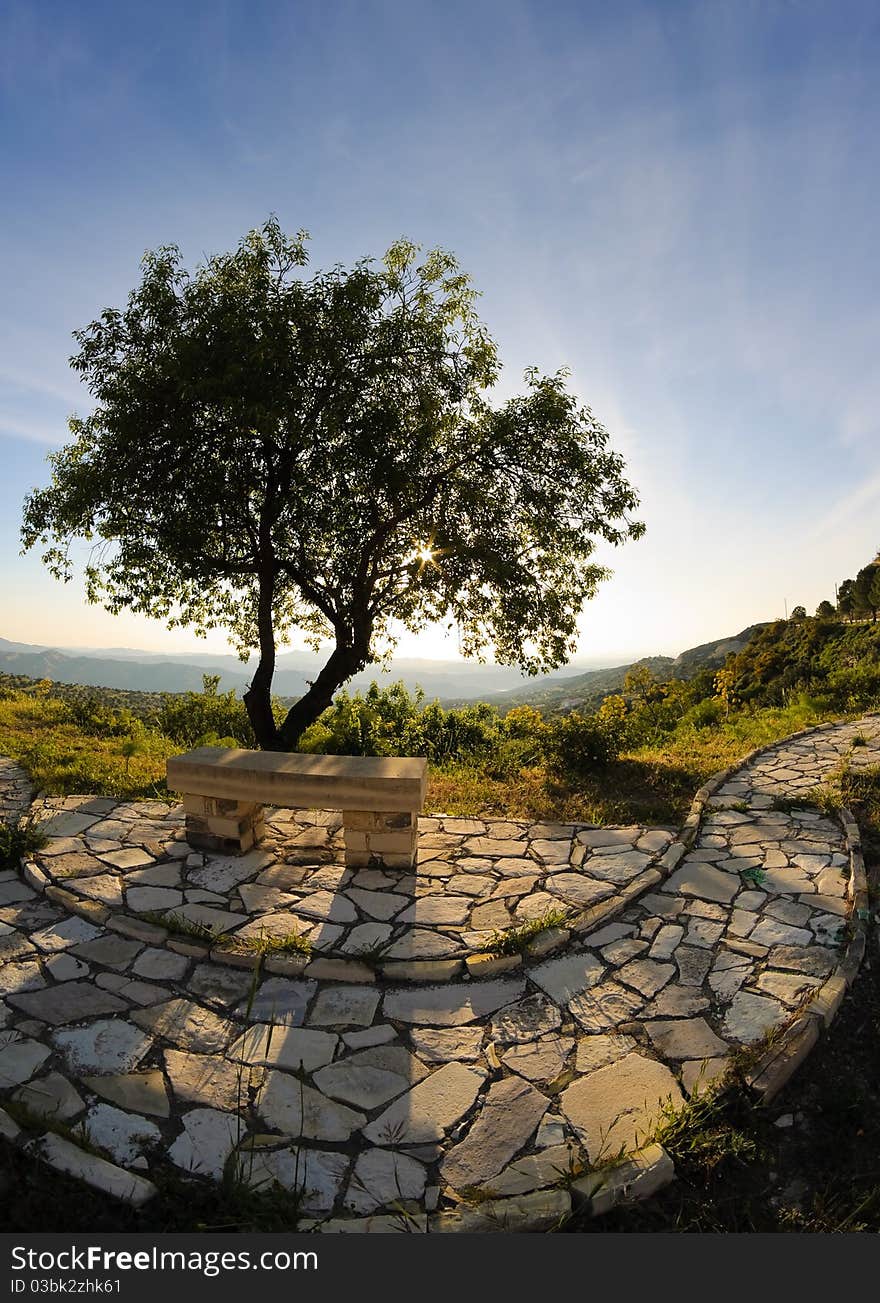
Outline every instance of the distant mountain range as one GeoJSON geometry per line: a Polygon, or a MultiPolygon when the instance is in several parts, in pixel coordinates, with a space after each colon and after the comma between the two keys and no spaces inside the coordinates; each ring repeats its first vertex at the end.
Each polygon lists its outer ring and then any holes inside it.
{"type": "Polygon", "coordinates": [[[683,652],[674,658],[663,656],[647,657],[635,662],[613,667],[606,667],[571,676],[551,676],[533,682],[531,687],[504,692],[502,700],[505,706],[527,704],[546,709],[568,709],[583,705],[594,706],[607,696],[621,691],[627,674],[633,668],[646,667],[660,680],[675,678],[687,679],[707,668],[714,669],[723,665],[728,655],[740,651],[764,625],[756,623],[734,636],[699,645],[683,652]]]}
{"type": "MultiPolygon", "coordinates": [[[[583,664],[570,666],[556,674],[527,679],[515,669],[495,665],[409,658],[395,659],[387,671],[375,666],[354,677],[346,687],[363,690],[374,680],[387,685],[401,680],[410,691],[420,687],[430,701],[438,697],[446,706],[482,699],[504,706],[527,704],[553,709],[595,704],[607,695],[621,690],[626,673],[634,666],[647,666],[658,678],[690,677],[703,668],[721,666],[729,653],[740,650],[762,625],[754,625],[736,635],[686,650],[676,657],[657,656],[617,666],[598,666],[585,670],[583,664]]],[[[102,649],[50,648],[0,639],[0,673],[73,684],[141,692],[174,692],[201,691],[203,674],[220,674],[220,690],[244,693],[250,681],[249,667],[233,656],[207,653],[183,653],[172,656],[123,648],[102,649]]],[[[273,689],[279,697],[294,698],[301,696],[322,665],[322,659],[306,651],[293,651],[279,655],[273,689]]]]}
{"type": "MultiPolygon", "coordinates": [[[[50,648],[0,639],[0,672],[65,683],[146,692],[174,692],[201,691],[203,674],[220,674],[220,691],[236,690],[240,694],[247,690],[253,670],[234,656],[205,653],[158,654],[121,648],[104,649],[50,648]]],[[[520,688],[529,681],[517,670],[502,666],[438,660],[399,658],[385,672],[377,665],[354,677],[347,687],[365,690],[374,679],[382,683],[402,681],[411,692],[420,686],[429,699],[477,699],[520,688]]],[[[322,667],[323,659],[306,651],[293,651],[279,655],[272,689],[279,697],[300,697],[322,667]]],[[[583,674],[584,666],[572,666],[560,676],[583,674]]]]}

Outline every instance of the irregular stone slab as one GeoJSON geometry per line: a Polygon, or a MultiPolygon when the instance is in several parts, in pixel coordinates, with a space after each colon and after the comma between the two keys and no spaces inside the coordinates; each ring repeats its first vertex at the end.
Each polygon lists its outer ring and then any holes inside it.
{"type": "Polygon", "coordinates": [[[542,1190],[527,1194],[484,1202],[472,1208],[462,1205],[454,1211],[433,1214],[430,1224],[432,1233],[476,1234],[491,1233],[539,1233],[554,1230],[567,1218],[571,1210],[571,1194],[566,1190],[542,1190]]]}
{"type": "Polygon", "coordinates": [[[410,904],[399,916],[397,921],[404,924],[417,924],[421,926],[444,925],[463,925],[467,920],[473,904],[472,899],[466,896],[457,897],[442,895],[434,895],[421,898],[410,904]]]}
{"type": "Polygon", "coordinates": [[[547,890],[567,903],[582,908],[586,908],[612,896],[615,889],[606,882],[593,879],[578,873],[569,872],[550,875],[546,880],[545,885],[547,890]]]}
{"type": "Polygon", "coordinates": [[[675,924],[666,924],[657,931],[653,939],[648,958],[655,960],[667,960],[672,957],[684,934],[684,928],[675,924]]]}
{"type": "Polygon", "coordinates": [[[349,1049],[358,1049],[378,1046],[396,1040],[397,1034],[394,1028],[387,1024],[377,1024],[361,1030],[344,1033],[342,1037],[343,1042],[349,1049]]]}
{"type": "Polygon", "coordinates": [[[152,911],[178,910],[184,905],[184,897],[182,892],[168,888],[149,886],[131,886],[126,893],[126,903],[128,908],[137,913],[152,911]]]}
{"type": "Polygon", "coordinates": [[[89,972],[89,966],[77,959],[67,950],[53,955],[48,959],[44,961],[46,971],[51,975],[54,980],[61,982],[87,976],[89,972]]]}
{"type": "Polygon", "coordinates": [[[237,1111],[248,1105],[251,1087],[260,1082],[262,1074],[246,1064],[230,1062],[213,1055],[197,1055],[169,1049],[164,1054],[166,1072],[176,1100],[213,1107],[222,1111],[237,1111]]]}
{"type": "Polygon", "coordinates": [[[616,968],[621,967],[639,955],[643,955],[648,948],[648,941],[639,941],[634,937],[625,937],[618,941],[613,941],[610,946],[602,946],[602,959],[616,968]]]}
{"type": "Polygon", "coordinates": [[[317,984],[310,979],[294,980],[283,978],[271,978],[264,981],[253,999],[246,1000],[238,1012],[253,1022],[267,1022],[299,1027],[304,1022],[307,1008],[317,988],[317,984]]]}
{"type": "Polygon", "coordinates": [[[83,959],[119,970],[126,968],[143,947],[141,943],[115,934],[109,934],[76,945],[73,949],[73,954],[83,959]]]}
{"type": "Polygon", "coordinates": [[[592,1163],[617,1154],[621,1150],[627,1151],[639,1148],[651,1136],[662,1119],[664,1106],[680,1107],[684,1100],[677,1083],[668,1068],[637,1053],[633,1053],[577,1081],[565,1090],[560,1099],[562,1111],[582,1140],[592,1163]]]}
{"type": "Polygon", "coordinates": [[[667,893],[698,897],[706,900],[728,904],[739,890],[742,884],[739,876],[714,867],[710,864],[685,860],[680,868],[674,872],[662,886],[661,891],[667,893]]]}
{"type": "Polygon", "coordinates": [[[95,1073],[102,1076],[130,1072],[148,1052],[152,1043],[151,1037],[130,1023],[119,1019],[109,1019],[93,1023],[88,1027],[64,1030],[54,1033],[52,1039],[74,1073],[95,1073]]]}
{"type": "Polygon", "coordinates": [[[792,973],[769,970],[762,973],[755,984],[760,989],[792,1006],[798,1005],[807,992],[819,985],[820,979],[792,973]]]}
{"type": "Polygon", "coordinates": [[[552,1081],[559,1076],[563,1069],[568,1055],[574,1043],[571,1038],[551,1037],[545,1040],[516,1046],[503,1055],[503,1064],[514,1072],[530,1081],[552,1081]]]}
{"type": "Polygon", "coordinates": [[[714,1058],[706,1060],[694,1060],[683,1063],[681,1071],[682,1083],[689,1096],[706,1092],[723,1079],[729,1067],[729,1060],[725,1058],[714,1058]]]}
{"type": "Polygon", "coordinates": [[[346,895],[370,918],[381,921],[385,921],[397,915],[411,903],[409,897],[394,893],[352,887],[347,890],[346,895]]]}
{"type": "Polygon", "coordinates": [[[343,924],[359,921],[357,911],[353,903],[345,897],[325,891],[319,891],[299,900],[296,905],[296,913],[307,918],[343,924]]]}
{"type": "Polygon", "coordinates": [[[253,973],[214,963],[197,964],[187,983],[187,994],[228,1007],[246,999],[253,985],[253,973]]]}
{"type": "MultiPolygon", "coordinates": [[[[4,996],[18,992],[25,992],[43,989],[47,984],[42,975],[38,962],[26,962],[24,963],[4,963],[0,968],[0,996],[4,996]]],[[[57,958],[64,958],[63,954],[57,958]]]]}
{"type": "Polygon", "coordinates": [[[4,880],[0,879],[0,906],[4,906],[27,900],[32,900],[34,896],[32,888],[17,879],[4,880]]]}
{"type": "Polygon", "coordinates": [[[519,858],[523,856],[527,848],[523,840],[503,839],[477,836],[467,840],[465,844],[468,855],[472,857],[485,857],[491,859],[519,858]]]}
{"type": "Polygon", "coordinates": [[[475,1021],[520,998],[525,990],[525,979],[501,979],[453,987],[432,987],[421,989],[392,991],[385,995],[383,1008],[384,1016],[393,1020],[430,1026],[456,1026],[475,1021]]]}
{"type": "Polygon", "coordinates": [[[645,1026],[657,1051],[666,1058],[680,1060],[702,1059],[723,1056],[728,1046],[716,1036],[703,1018],[692,1018],[667,1021],[646,1021],[645,1026]]]}
{"type": "Polygon", "coordinates": [[[379,1146],[429,1144],[441,1140],[447,1130],[460,1120],[473,1104],[485,1078],[484,1072],[454,1062],[444,1065],[389,1106],[385,1112],[363,1129],[363,1135],[370,1142],[379,1146]]]}
{"type": "Polygon", "coordinates": [[[722,968],[717,965],[709,977],[709,984],[714,994],[721,1003],[729,1003],[740,988],[751,976],[754,965],[743,957],[742,962],[722,968]]]}
{"type": "Polygon", "coordinates": [[[298,1079],[283,1072],[268,1071],[258,1105],[260,1114],[268,1124],[287,1134],[332,1142],[348,1140],[353,1132],[363,1127],[366,1121],[364,1115],[324,1096],[298,1079]]]}
{"type": "Polygon", "coordinates": [[[560,1010],[554,1002],[542,995],[536,994],[505,1008],[493,1021],[491,1029],[492,1040],[504,1044],[531,1042],[559,1028],[562,1020],[560,1010]]]}
{"type": "Polygon", "coordinates": [[[96,815],[64,811],[60,811],[46,818],[37,820],[37,829],[47,837],[73,837],[97,824],[98,820],[96,815]]]}
{"type": "Polygon", "coordinates": [[[262,913],[285,908],[296,901],[296,897],[277,888],[268,885],[244,884],[239,889],[239,895],[248,913],[262,913]]]}
{"type": "Polygon", "coordinates": [[[769,947],[779,945],[802,946],[810,944],[813,938],[808,930],[787,925],[771,918],[763,917],[750,933],[750,940],[757,944],[769,947]]]}
{"type": "Polygon", "coordinates": [[[241,1159],[242,1175],[250,1187],[257,1189],[279,1185],[285,1189],[298,1191],[300,1196],[299,1206],[303,1212],[320,1214],[329,1212],[335,1203],[350,1162],[347,1155],[336,1152],[294,1147],[267,1153],[243,1153],[241,1159]]]}
{"type": "Polygon", "coordinates": [[[190,961],[186,957],[164,949],[150,948],[142,952],[133,964],[131,971],[139,976],[150,979],[169,980],[179,980],[187,970],[190,961]]]}
{"type": "Polygon", "coordinates": [[[710,1001],[696,989],[673,984],[664,988],[643,1012],[642,1017],[684,1017],[701,1012],[708,1007],[710,1001]]]}
{"type": "Polygon", "coordinates": [[[700,987],[705,979],[712,962],[712,953],[707,950],[679,945],[676,950],[674,957],[678,969],[680,985],[694,987],[700,987]]]}
{"type": "Polygon", "coordinates": [[[794,971],[818,977],[824,977],[830,974],[835,965],[835,958],[815,945],[809,948],[786,946],[780,946],[772,949],[768,957],[768,962],[772,968],[794,971]]]}
{"type": "Polygon", "coordinates": [[[722,1031],[728,1039],[748,1044],[760,1039],[768,1030],[785,1020],[788,1015],[787,1010],[774,999],[740,991],[731,1002],[724,1020],[722,1031]]]}
{"type": "Polygon", "coordinates": [[[642,997],[611,981],[573,998],[569,1003],[569,1010],[586,1032],[599,1032],[617,1028],[621,1023],[631,1021],[643,1004],[642,997]]]}
{"type": "Polygon", "coordinates": [[[157,1193],[156,1187],[150,1182],[141,1177],[126,1171],[82,1149],[55,1133],[48,1133],[32,1144],[32,1150],[53,1168],[83,1181],[89,1185],[135,1206],[141,1206],[157,1193]]]}
{"type": "Polygon", "coordinates": [[[652,856],[638,851],[633,850],[615,854],[594,854],[584,862],[584,870],[595,877],[621,886],[631,881],[648,866],[652,856]]]}
{"type": "Polygon", "coordinates": [[[169,1116],[170,1110],[162,1072],[158,1070],[103,1076],[83,1076],[82,1083],[85,1088],[128,1111],[165,1118],[169,1116]]]}
{"type": "Polygon", "coordinates": [[[187,903],[166,913],[166,918],[173,917],[206,929],[215,935],[221,935],[238,927],[241,921],[240,914],[198,903],[187,903]]]}
{"type": "Polygon", "coordinates": [[[618,980],[635,989],[645,996],[653,997],[672,979],[676,971],[674,966],[648,959],[636,959],[624,965],[615,975],[618,980]]]}
{"type": "Polygon", "coordinates": [[[31,1112],[50,1120],[68,1122],[84,1108],[84,1102],[70,1082],[58,1072],[50,1072],[44,1077],[33,1079],[16,1091],[13,1098],[31,1112]]]}
{"type": "Polygon", "coordinates": [[[409,1033],[411,1043],[421,1057],[430,1062],[473,1062],[480,1058],[483,1035],[483,1027],[422,1028],[414,1027],[409,1033]]]}
{"type": "MultiPolygon", "coordinates": [[[[227,859],[213,861],[207,866],[190,871],[187,875],[188,881],[196,886],[225,896],[241,883],[252,877],[256,871],[253,863],[247,861],[247,856],[239,860],[227,859]]],[[[282,885],[280,882],[271,885],[282,885]]]]}
{"type": "Polygon", "coordinates": [[[116,851],[102,853],[101,858],[104,862],[121,869],[139,868],[153,863],[153,857],[141,848],[127,847],[116,851]]]}
{"type": "Polygon", "coordinates": [[[549,840],[538,838],[531,840],[529,847],[529,853],[545,864],[565,864],[569,862],[571,847],[571,839],[569,834],[565,839],[549,840]]]}
{"type": "Polygon", "coordinates": [[[209,1053],[223,1050],[234,1030],[234,1025],[204,1007],[181,998],[176,998],[148,1009],[134,1011],[131,1016],[133,1022],[178,1047],[200,1053],[209,1053]]]}
{"type": "Polygon", "coordinates": [[[556,1003],[565,1004],[574,996],[596,985],[605,970],[604,964],[590,952],[566,955],[546,961],[530,971],[529,977],[548,994],[556,1003]]]}
{"type": "Polygon", "coordinates": [[[324,1026],[368,1026],[372,1023],[380,997],[378,992],[371,988],[356,986],[324,987],[318,995],[309,1018],[309,1024],[317,1027],[324,1026]]]}
{"type": "Polygon", "coordinates": [[[492,1085],[465,1139],[451,1149],[441,1162],[440,1169],[443,1179],[457,1189],[481,1185],[498,1173],[526,1144],[549,1106],[549,1099],[526,1082],[515,1078],[508,1078],[492,1085]]]}
{"type": "Polygon", "coordinates": [[[152,886],[180,888],[180,864],[162,864],[150,868],[133,870],[125,875],[126,886],[152,886]]]}
{"type": "Polygon", "coordinates": [[[30,940],[42,950],[48,952],[60,951],[74,945],[94,939],[100,935],[100,930],[83,919],[76,917],[69,917],[31,934],[30,940]]]}
{"type": "Polygon", "coordinates": [[[109,873],[103,873],[93,878],[85,878],[81,881],[67,883],[71,890],[91,900],[97,900],[101,904],[106,904],[112,909],[120,909],[123,904],[123,886],[118,878],[109,873]]]}
{"type": "Polygon", "coordinates": [[[634,825],[620,828],[608,827],[581,830],[577,834],[577,840],[586,847],[592,849],[614,846],[630,847],[636,840],[641,832],[640,827],[634,825]]]}
{"type": "Polygon", "coordinates": [[[246,1031],[229,1049],[229,1059],[236,1064],[242,1063],[282,1068],[294,1071],[312,1072],[332,1062],[339,1040],[337,1035],[308,1028],[257,1024],[246,1031]]]}
{"type": "Polygon", "coordinates": [[[90,982],[80,980],[44,988],[38,991],[7,995],[8,1002],[31,1016],[53,1025],[59,1025],[108,1013],[125,1011],[127,1007],[124,1001],[90,982]]]}
{"type": "Polygon", "coordinates": [[[36,1041],[22,1036],[13,1030],[0,1033],[0,1088],[5,1089],[19,1085],[30,1079],[44,1061],[49,1057],[50,1051],[47,1047],[36,1041]]]}
{"type": "Polygon", "coordinates": [[[403,1200],[421,1200],[426,1186],[426,1173],[424,1165],[405,1155],[374,1148],[359,1155],[344,1201],[346,1207],[359,1214],[370,1213],[381,1207],[398,1204],[403,1200]]]}
{"type": "Polygon", "coordinates": [[[4,923],[0,923],[0,964],[5,964],[17,958],[28,956],[35,957],[38,952],[24,934],[9,926],[4,923]]]}
{"type": "Polygon", "coordinates": [[[161,1141],[161,1134],[157,1126],[145,1118],[140,1118],[103,1102],[93,1106],[84,1120],[84,1129],[89,1139],[93,1144],[109,1153],[118,1163],[126,1165],[142,1154],[144,1146],[150,1144],[155,1145],[161,1141]]]}
{"type": "Polygon", "coordinates": [[[617,1061],[637,1048],[635,1040],[631,1036],[599,1033],[583,1037],[578,1043],[576,1061],[576,1069],[579,1074],[586,1075],[617,1061]]]}
{"type": "Polygon", "coordinates": [[[545,1149],[539,1153],[522,1158],[506,1167],[487,1184],[493,1196],[500,1198],[523,1194],[559,1184],[579,1171],[581,1166],[573,1149],[563,1143],[545,1149]]]}
{"type": "Polygon", "coordinates": [[[374,1110],[409,1089],[413,1083],[406,1076],[374,1066],[368,1061],[364,1063],[362,1055],[353,1055],[316,1071],[313,1077],[315,1085],[326,1095],[352,1105],[366,1112],[374,1110]]]}
{"type": "Polygon", "coordinates": [[[190,1110],[183,1118],[183,1131],[168,1150],[168,1157],[172,1163],[190,1173],[212,1177],[219,1180],[234,1148],[244,1134],[243,1125],[235,1115],[208,1108],[190,1110]]]}
{"type": "Polygon", "coordinates": [[[462,947],[454,937],[425,929],[413,928],[408,930],[400,939],[383,951],[383,959],[400,959],[405,960],[443,957],[456,953],[462,947]]]}

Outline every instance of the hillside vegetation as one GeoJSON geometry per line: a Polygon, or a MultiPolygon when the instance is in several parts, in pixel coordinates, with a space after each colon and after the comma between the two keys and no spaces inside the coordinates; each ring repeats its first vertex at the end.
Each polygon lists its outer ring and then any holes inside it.
{"type": "MultiPolygon", "coordinates": [[[[716,670],[702,668],[688,678],[661,678],[645,663],[629,668],[616,691],[589,710],[541,711],[528,704],[503,711],[483,702],[448,710],[399,685],[353,693],[343,691],[301,739],[300,750],[332,754],[425,755],[430,763],[428,808],[462,815],[491,814],[520,818],[609,823],[636,821],[677,824],[686,812],[694,792],[708,776],[750,751],[808,725],[880,706],[880,626],[794,612],[792,619],[762,626],[716,670]]],[[[220,694],[218,677],[205,676],[201,693],[167,694],[108,692],[15,679],[0,679],[0,750],[20,761],[41,789],[62,793],[86,791],[130,797],[165,795],[165,761],[169,755],[198,745],[255,746],[245,707],[234,691],[220,694]]]]}

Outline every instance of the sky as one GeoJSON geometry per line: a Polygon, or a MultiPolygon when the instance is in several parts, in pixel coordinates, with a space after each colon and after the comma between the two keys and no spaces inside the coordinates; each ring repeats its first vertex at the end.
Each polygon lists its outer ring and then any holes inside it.
{"type": "MultiPolygon", "coordinates": [[[[570,387],[607,428],[640,495],[645,537],[599,555],[615,571],[581,615],[578,659],[597,662],[676,652],[834,596],[834,585],[872,559],[880,542],[880,401],[876,138],[880,125],[880,6],[851,0],[719,0],[594,3],[589,0],[240,0],[6,2],[0,11],[0,496],[0,638],[50,645],[226,650],[221,634],[206,644],[140,616],[112,616],[84,603],[81,584],[60,585],[45,572],[36,553],[19,556],[20,507],[28,490],[48,483],[47,453],[67,440],[67,417],[89,412],[89,396],[68,366],[75,330],[126,299],[146,250],[176,242],[190,268],[276,213],[286,230],[308,229],[312,268],[381,254],[398,235],[453,251],[482,294],[478,307],[504,362],[496,400],[521,392],[524,368],[571,368],[570,387]]],[[[433,631],[401,642],[402,655],[456,656],[456,643],[433,631]]]]}

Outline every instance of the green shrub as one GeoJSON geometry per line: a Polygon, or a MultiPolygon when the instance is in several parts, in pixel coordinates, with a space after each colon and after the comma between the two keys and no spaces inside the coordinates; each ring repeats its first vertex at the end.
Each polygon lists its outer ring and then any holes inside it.
{"type": "Polygon", "coordinates": [[[615,696],[606,699],[596,714],[588,716],[576,711],[549,722],[545,744],[545,759],[552,772],[573,781],[586,777],[617,759],[627,742],[627,710],[623,698],[615,696]]]}

